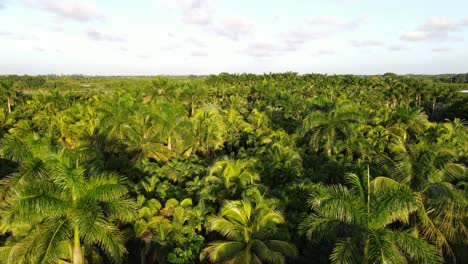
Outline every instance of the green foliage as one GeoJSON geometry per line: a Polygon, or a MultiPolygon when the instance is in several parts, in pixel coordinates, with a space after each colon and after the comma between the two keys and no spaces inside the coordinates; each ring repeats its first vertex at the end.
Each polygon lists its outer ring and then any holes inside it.
{"type": "Polygon", "coordinates": [[[96,245],[112,259],[116,262],[121,263],[126,250],[123,244],[124,239],[115,222],[119,221],[123,223],[133,221],[135,205],[127,196],[128,192],[125,179],[114,173],[102,172],[88,162],[93,158],[84,153],[71,152],[66,149],[61,149],[57,152],[53,152],[45,145],[37,145],[38,141],[30,138],[22,139],[23,146],[18,145],[18,141],[6,142],[3,149],[5,156],[13,157],[19,164],[18,171],[0,181],[5,201],[2,207],[3,215],[2,219],[6,231],[16,230],[16,225],[29,225],[27,232],[9,239],[2,251],[5,259],[9,263],[23,258],[26,263],[53,263],[61,259],[81,258],[82,252],[79,241],[92,246],[96,245]],[[73,255],[68,254],[66,246],[60,247],[73,237],[75,239],[73,255]]]}
{"type": "Polygon", "coordinates": [[[285,263],[285,256],[294,257],[298,254],[295,246],[289,243],[278,239],[275,236],[278,231],[277,225],[285,223],[285,220],[281,213],[277,210],[275,203],[263,200],[261,196],[254,199],[245,199],[238,201],[226,201],[219,214],[210,219],[209,230],[218,232],[228,240],[211,242],[208,246],[203,249],[200,256],[201,261],[206,258],[213,263],[225,262],[238,263],[285,263]]]}
{"type": "Polygon", "coordinates": [[[468,258],[465,249],[467,245],[468,130],[466,124],[468,95],[459,92],[467,88],[462,75],[418,76],[400,76],[390,73],[379,76],[368,76],[304,74],[290,72],[282,74],[224,74],[201,77],[155,77],[23,76],[0,76],[0,263],[180,263],[218,262],[243,263],[330,263],[440,263],[459,263],[468,258]]]}
{"type": "Polygon", "coordinates": [[[378,177],[371,181],[350,173],[346,178],[349,188],[341,185],[323,186],[319,185],[311,195],[309,203],[313,211],[300,226],[310,239],[315,236],[337,238],[336,244],[330,257],[331,263],[404,263],[408,260],[429,263],[441,263],[442,259],[434,246],[420,239],[409,231],[394,230],[388,226],[395,224],[409,224],[411,214],[416,212],[421,203],[420,195],[413,193],[408,186],[404,185],[385,177],[378,177]]]}

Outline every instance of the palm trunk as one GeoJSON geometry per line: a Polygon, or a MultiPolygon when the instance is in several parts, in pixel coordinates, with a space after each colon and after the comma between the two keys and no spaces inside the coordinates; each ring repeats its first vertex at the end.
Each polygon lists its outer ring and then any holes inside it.
{"type": "Polygon", "coordinates": [[[73,254],[73,264],[83,264],[83,256],[80,243],[79,232],[77,227],[75,227],[74,230],[74,235],[73,254]]]}
{"type": "Polygon", "coordinates": [[[327,150],[327,157],[331,157],[332,156],[332,152],[331,147],[328,147],[327,150]]]}
{"type": "Polygon", "coordinates": [[[364,264],[368,264],[369,262],[369,239],[366,239],[364,248],[363,257],[362,263],[364,264]]]}
{"type": "Polygon", "coordinates": [[[167,144],[167,148],[172,151],[172,147],[171,138],[169,135],[167,142],[169,142],[167,144]]]}
{"type": "Polygon", "coordinates": [[[8,109],[8,113],[11,114],[12,110],[11,108],[12,104],[12,100],[10,96],[8,96],[7,101],[8,109]]]}
{"type": "Polygon", "coordinates": [[[333,136],[331,131],[327,136],[327,147],[326,154],[327,152],[327,157],[331,157],[332,155],[332,140],[333,136]]]}
{"type": "Polygon", "coordinates": [[[191,107],[190,116],[192,117],[194,115],[195,111],[195,106],[193,97],[192,96],[191,107]]]}
{"type": "MultiPolygon", "coordinates": [[[[366,201],[367,205],[367,216],[366,214],[367,228],[369,225],[370,205],[370,191],[371,193],[370,184],[370,169],[368,164],[367,166],[367,197],[366,201]]],[[[367,236],[365,243],[363,255],[363,264],[368,264],[369,262],[369,237],[367,236]]]]}

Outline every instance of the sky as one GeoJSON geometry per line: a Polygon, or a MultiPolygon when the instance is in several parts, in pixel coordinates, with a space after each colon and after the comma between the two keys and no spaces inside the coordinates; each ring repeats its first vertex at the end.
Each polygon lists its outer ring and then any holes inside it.
{"type": "Polygon", "coordinates": [[[0,74],[31,74],[140,75],[172,75],[232,73],[255,73],[286,72],[340,74],[382,74],[388,72],[404,74],[468,73],[468,0],[241,0],[20,0],[0,0],[0,74]]]}

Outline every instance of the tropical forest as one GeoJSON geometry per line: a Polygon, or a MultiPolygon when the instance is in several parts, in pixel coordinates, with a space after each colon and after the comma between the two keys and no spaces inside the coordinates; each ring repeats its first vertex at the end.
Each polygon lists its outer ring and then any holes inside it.
{"type": "Polygon", "coordinates": [[[234,264],[319,263],[428,263],[468,263],[468,171],[468,75],[339,75],[286,73],[262,74],[227,74],[196,76],[168,76],[114,77],[75,75],[0,75],[0,264],[89,264],[122,263],[147,264],[230,263],[234,264]]]}

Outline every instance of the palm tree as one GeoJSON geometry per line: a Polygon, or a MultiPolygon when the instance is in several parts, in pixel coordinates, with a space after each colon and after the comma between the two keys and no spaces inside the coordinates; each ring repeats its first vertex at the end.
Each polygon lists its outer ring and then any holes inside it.
{"type": "Polygon", "coordinates": [[[272,188],[281,187],[284,187],[281,185],[289,183],[301,176],[303,172],[303,161],[299,152],[294,148],[290,147],[290,145],[285,145],[273,140],[274,143],[271,143],[258,149],[258,154],[261,158],[260,166],[262,178],[262,183],[266,184],[272,188]]]}
{"type": "Polygon", "coordinates": [[[136,104],[136,99],[127,92],[123,91],[117,91],[113,96],[101,101],[98,106],[98,111],[100,114],[100,118],[103,131],[109,140],[118,140],[123,138],[125,133],[126,128],[125,126],[128,122],[129,117],[135,112],[136,104]]]}
{"type": "Polygon", "coordinates": [[[412,231],[403,229],[409,222],[411,214],[417,211],[420,204],[420,199],[419,195],[406,186],[388,178],[378,177],[371,181],[368,173],[367,178],[361,178],[354,174],[348,174],[346,178],[349,188],[342,185],[334,185],[328,186],[318,185],[316,189],[311,195],[309,203],[313,211],[304,221],[300,227],[310,238],[314,237],[319,238],[325,237],[338,239],[329,260],[333,263],[406,263],[407,260],[428,263],[441,263],[442,259],[437,253],[436,248],[417,236],[412,231]]]}
{"type": "Polygon", "coordinates": [[[208,259],[211,263],[231,263],[235,264],[266,263],[285,263],[285,256],[294,257],[298,254],[294,245],[284,241],[275,238],[278,229],[277,225],[285,223],[283,215],[279,212],[274,204],[258,198],[254,200],[226,201],[219,214],[211,218],[208,228],[209,231],[216,231],[228,239],[224,241],[215,241],[210,243],[202,251],[200,255],[200,260],[208,259]]]}
{"type": "Polygon", "coordinates": [[[204,102],[208,97],[208,92],[207,87],[199,84],[198,83],[190,82],[191,83],[184,84],[183,88],[181,92],[181,97],[186,99],[184,101],[190,103],[190,117],[192,117],[195,113],[195,109],[199,106],[204,103],[204,102]]]}
{"type": "Polygon", "coordinates": [[[209,174],[206,178],[207,181],[222,186],[227,193],[228,196],[232,196],[241,191],[248,185],[252,185],[259,181],[260,179],[259,175],[255,171],[253,167],[255,162],[254,160],[240,160],[230,159],[224,156],[224,158],[216,162],[210,167],[209,174]]]}
{"type": "Polygon", "coordinates": [[[410,187],[413,191],[418,192],[422,195],[422,205],[418,213],[419,219],[419,223],[423,236],[434,242],[439,249],[450,255],[452,254],[450,243],[458,243],[464,240],[468,237],[468,230],[466,226],[466,208],[467,206],[466,193],[462,185],[467,182],[466,167],[462,164],[457,163],[457,157],[454,149],[440,144],[432,144],[422,141],[417,144],[405,144],[400,141],[396,141],[391,147],[393,158],[387,157],[383,160],[391,177],[396,180],[410,187]]]}
{"type": "Polygon", "coordinates": [[[185,150],[185,145],[184,143],[185,139],[185,135],[189,133],[189,129],[191,124],[186,115],[183,109],[176,105],[163,101],[161,101],[154,105],[154,106],[151,110],[155,115],[155,121],[157,132],[160,137],[162,142],[166,142],[167,149],[173,152],[173,148],[180,151],[185,150]]]}
{"type": "Polygon", "coordinates": [[[19,154],[15,161],[20,162],[19,171],[1,181],[2,190],[5,195],[6,204],[2,209],[3,218],[7,226],[12,226],[20,224],[29,224],[30,228],[24,236],[13,236],[1,250],[3,263],[54,263],[66,261],[70,261],[74,264],[84,264],[84,259],[82,248],[82,243],[90,247],[97,246],[111,259],[117,263],[121,263],[126,252],[123,236],[115,222],[128,222],[132,220],[136,206],[127,196],[128,192],[125,179],[114,173],[102,172],[95,168],[87,166],[89,159],[77,152],[71,152],[63,149],[56,153],[44,148],[31,147],[24,152],[23,158],[19,154]],[[23,159],[33,154],[36,158],[23,159]]]}
{"type": "Polygon", "coordinates": [[[319,108],[319,110],[315,110],[305,117],[302,127],[300,129],[300,133],[304,135],[311,132],[310,144],[317,150],[322,146],[327,155],[330,156],[333,154],[333,146],[338,139],[344,138],[351,133],[351,127],[352,123],[360,122],[364,120],[364,115],[358,112],[355,105],[348,101],[343,101],[335,103],[322,98],[316,98],[315,103],[319,108]]]}
{"type": "Polygon", "coordinates": [[[158,135],[158,124],[155,123],[149,115],[137,115],[130,117],[129,121],[122,127],[124,135],[122,139],[127,146],[127,150],[134,154],[132,162],[149,158],[158,161],[168,161],[172,153],[161,141],[158,135]]]}
{"type": "Polygon", "coordinates": [[[246,122],[243,115],[233,108],[229,108],[229,109],[225,111],[225,122],[226,126],[230,128],[226,134],[226,141],[231,151],[238,149],[240,146],[241,138],[244,133],[248,133],[252,131],[252,128],[250,124],[246,122]]]}
{"type": "Polygon", "coordinates": [[[196,110],[194,115],[192,118],[193,129],[192,134],[193,135],[192,146],[185,153],[197,152],[205,155],[207,154],[211,154],[213,150],[219,149],[224,145],[225,139],[224,139],[227,129],[222,116],[218,107],[213,105],[209,105],[201,109],[196,110]]]}
{"type": "MultiPolygon", "coordinates": [[[[200,239],[202,242],[204,238],[196,233],[199,229],[199,214],[205,214],[198,211],[202,207],[192,208],[192,199],[186,198],[180,202],[173,198],[167,200],[164,206],[158,201],[154,199],[150,199],[144,203],[142,208],[139,211],[139,218],[135,223],[134,227],[135,235],[142,240],[141,259],[141,263],[164,263],[170,254],[179,251],[192,251],[191,246],[199,247],[195,251],[198,253],[201,247],[200,239]]],[[[192,253],[186,263],[191,263],[195,261],[196,255],[192,253]]]]}
{"type": "Polygon", "coordinates": [[[401,105],[396,108],[387,124],[387,128],[391,131],[396,135],[400,137],[406,141],[411,137],[422,133],[428,128],[430,124],[427,116],[422,109],[418,108],[413,108],[406,105],[401,105]]]}
{"type": "Polygon", "coordinates": [[[6,95],[7,103],[8,114],[11,114],[12,110],[12,106],[14,105],[14,98],[16,95],[16,93],[14,89],[13,88],[13,84],[2,81],[1,83],[0,81],[0,94],[3,94],[5,97],[6,95]]]}
{"type": "Polygon", "coordinates": [[[251,113],[248,117],[248,120],[251,125],[252,129],[255,134],[260,135],[266,134],[266,133],[271,131],[271,121],[265,113],[260,111],[256,109],[253,109],[251,113]]]}
{"type": "Polygon", "coordinates": [[[405,95],[408,94],[406,85],[398,80],[393,78],[375,78],[371,81],[373,81],[372,88],[379,90],[385,96],[388,101],[387,103],[387,107],[391,107],[393,108],[399,104],[405,99],[405,95]]]}

